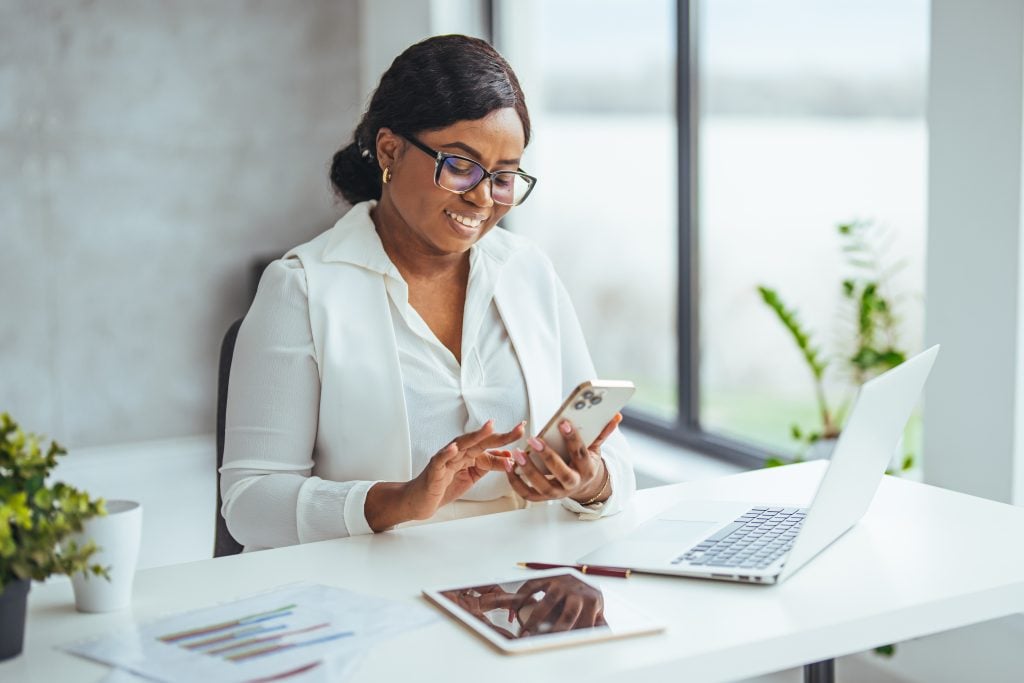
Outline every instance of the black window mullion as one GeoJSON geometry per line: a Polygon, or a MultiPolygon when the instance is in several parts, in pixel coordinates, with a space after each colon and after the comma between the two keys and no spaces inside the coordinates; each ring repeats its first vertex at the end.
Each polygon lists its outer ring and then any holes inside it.
{"type": "Polygon", "coordinates": [[[698,168],[697,128],[699,113],[696,42],[697,38],[696,5],[698,0],[677,0],[676,112],[677,120],[678,181],[677,196],[678,228],[677,239],[677,363],[678,420],[683,431],[700,431],[700,371],[699,280],[699,248],[696,211],[698,168]]]}
{"type": "Polygon", "coordinates": [[[678,413],[675,422],[658,419],[648,414],[627,409],[624,413],[624,425],[643,433],[700,452],[747,467],[761,467],[766,456],[763,450],[747,442],[703,430],[700,423],[700,359],[698,187],[698,127],[699,123],[698,32],[697,12],[699,0],[677,0],[677,18],[676,100],[678,165],[677,326],[677,379],[678,413]]]}

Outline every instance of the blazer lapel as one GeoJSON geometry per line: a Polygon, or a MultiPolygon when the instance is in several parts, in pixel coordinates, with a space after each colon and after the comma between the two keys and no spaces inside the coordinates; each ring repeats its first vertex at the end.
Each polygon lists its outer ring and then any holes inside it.
{"type": "Polygon", "coordinates": [[[318,336],[324,349],[321,372],[322,391],[318,442],[323,448],[338,449],[338,457],[324,460],[339,464],[344,470],[320,475],[340,479],[378,479],[405,481],[412,477],[410,436],[400,364],[388,297],[381,274],[341,265],[322,285],[322,308],[313,322],[320,327],[318,336]]]}
{"type": "Polygon", "coordinates": [[[391,313],[390,302],[382,277],[375,274],[366,273],[368,296],[351,312],[359,322],[345,326],[346,340],[340,345],[355,352],[349,358],[350,367],[348,381],[350,387],[364,387],[363,398],[354,408],[349,429],[360,434],[364,441],[361,448],[379,462],[388,460],[397,464],[392,476],[400,481],[411,479],[411,443],[400,362],[391,313]]]}

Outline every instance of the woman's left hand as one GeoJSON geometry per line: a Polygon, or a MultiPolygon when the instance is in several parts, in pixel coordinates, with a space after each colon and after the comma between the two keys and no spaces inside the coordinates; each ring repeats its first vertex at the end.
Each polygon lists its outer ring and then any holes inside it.
{"type": "Polygon", "coordinates": [[[579,502],[601,502],[611,495],[611,487],[606,466],[600,451],[602,445],[622,420],[621,414],[617,414],[590,445],[584,444],[576,428],[567,419],[560,422],[559,428],[568,448],[570,459],[568,463],[554,450],[540,439],[532,436],[529,440],[531,448],[547,468],[548,474],[538,468],[531,458],[518,449],[510,452],[517,465],[507,476],[514,491],[521,497],[530,501],[542,501],[569,497],[579,502]]]}

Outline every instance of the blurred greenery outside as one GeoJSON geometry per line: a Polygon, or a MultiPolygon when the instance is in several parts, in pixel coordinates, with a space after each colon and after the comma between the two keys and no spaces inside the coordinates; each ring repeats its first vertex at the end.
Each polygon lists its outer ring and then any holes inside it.
{"type": "MultiPolygon", "coordinates": [[[[707,431],[754,444],[763,448],[767,457],[790,460],[800,454],[802,446],[791,437],[791,425],[796,424],[806,431],[820,426],[820,416],[810,388],[806,398],[784,397],[770,390],[742,389],[723,391],[705,387],[700,408],[702,428],[707,431]]],[[[630,404],[630,409],[670,421],[675,419],[678,403],[678,396],[674,386],[663,379],[645,378],[637,380],[637,392],[630,404]]],[[[899,455],[900,460],[912,453],[916,468],[920,463],[923,425],[921,413],[915,411],[908,423],[899,455]]],[[[843,397],[846,409],[854,395],[852,391],[843,397]]]]}
{"type": "MultiPolygon", "coordinates": [[[[719,432],[737,439],[752,442],[764,446],[767,455],[789,460],[799,454],[798,446],[790,432],[790,426],[795,423],[805,430],[818,427],[820,423],[817,407],[809,390],[807,399],[792,399],[769,392],[760,393],[755,390],[738,390],[731,392],[706,392],[702,394],[701,416],[703,429],[710,431],[719,432]]],[[[909,453],[914,455],[915,466],[919,463],[922,441],[922,420],[920,412],[915,412],[908,422],[899,456],[900,461],[909,453]]],[[[853,397],[852,393],[844,399],[848,401],[853,397]]]]}
{"type": "Polygon", "coordinates": [[[674,382],[669,382],[664,378],[639,378],[635,381],[637,389],[636,393],[628,405],[629,409],[669,421],[675,421],[678,411],[678,393],[674,382]]]}

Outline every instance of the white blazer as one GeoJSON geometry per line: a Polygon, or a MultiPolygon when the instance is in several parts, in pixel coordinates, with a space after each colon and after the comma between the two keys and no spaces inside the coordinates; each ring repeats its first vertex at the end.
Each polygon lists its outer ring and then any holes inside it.
{"type": "MultiPolygon", "coordinates": [[[[343,513],[350,533],[369,533],[362,507],[368,487],[377,481],[407,481],[413,478],[410,438],[398,351],[383,275],[352,264],[347,256],[367,250],[369,240],[379,240],[369,213],[375,202],[358,203],[329,230],[286,254],[283,260],[298,259],[305,277],[309,328],[321,387],[314,453],[302,462],[274,462],[272,453],[254,460],[250,454],[231,451],[231,392],[224,469],[244,469],[254,477],[281,472],[308,473],[308,479],[298,488],[295,502],[298,539],[303,542],[332,537],[328,516],[343,513]],[[331,510],[317,490],[320,482],[348,482],[356,480],[366,482],[358,496],[349,496],[342,510],[331,510]]],[[[527,389],[529,433],[537,433],[560,405],[566,394],[582,381],[597,378],[575,311],[547,256],[525,239],[496,226],[474,246],[503,261],[493,298],[519,360],[527,389]]],[[[591,517],[618,513],[636,489],[628,446],[618,429],[602,447],[614,493],[591,517]]],[[[230,528],[234,529],[232,500],[250,481],[224,487],[224,512],[230,528]]],[[[570,499],[565,506],[580,513],[589,511],[570,499]]],[[[243,322],[238,341],[243,344],[247,326],[243,322]]]]}

